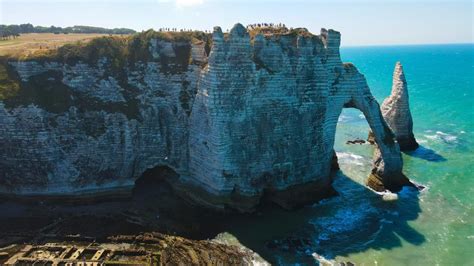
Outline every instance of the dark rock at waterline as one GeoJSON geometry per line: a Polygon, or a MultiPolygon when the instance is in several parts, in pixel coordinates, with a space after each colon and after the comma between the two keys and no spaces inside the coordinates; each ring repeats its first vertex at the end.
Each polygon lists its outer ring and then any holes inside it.
{"type": "Polygon", "coordinates": [[[375,145],[376,144],[374,134],[373,135],[372,131],[369,131],[368,137],[367,138],[367,142],[372,145],[375,145]]]}
{"type": "Polygon", "coordinates": [[[337,170],[341,170],[340,169],[338,161],[337,155],[335,151],[333,151],[333,155],[331,163],[331,170],[334,172],[339,171],[337,170]]]}
{"type": "Polygon", "coordinates": [[[306,254],[309,249],[310,251],[312,247],[312,243],[311,239],[307,238],[303,238],[294,236],[290,236],[288,237],[269,241],[266,243],[266,247],[272,250],[277,250],[285,252],[294,253],[302,253],[306,254]]]}
{"type": "Polygon", "coordinates": [[[356,139],[354,140],[350,140],[346,141],[346,144],[359,144],[359,145],[367,143],[365,142],[367,141],[360,139],[356,139]]]}

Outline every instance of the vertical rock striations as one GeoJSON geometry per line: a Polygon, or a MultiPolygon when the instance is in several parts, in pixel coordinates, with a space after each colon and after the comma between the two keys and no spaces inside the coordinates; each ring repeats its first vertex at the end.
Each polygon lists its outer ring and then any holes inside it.
{"type": "Polygon", "coordinates": [[[42,60],[15,61],[8,64],[12,79],[16,78],[20,88],[18,95],[0,101],[0,192],[4,194],[25,195],[75,195],[94,194],[130,187],[147,169],[165,166],[174,170],[180,177],[169,180],[179,193],[197,203],[217,209],[231,208],[251,212],[264,198],[288,209],[317,200],[331,193],[331,169],[337,166],[333,149],[338,118],[343,108],[357,108],[363,112],[371,128],[378,148],[369,185],[377,190],[398,188],[408,182],[402,173],[402,158],[393,134],[383,118],[379,105],[371,94],[364,76],[350,63],[342,64],[339,53],[340,35],[337,31],[323,29],[320,35],[314,35],[303,29],[284,32],[250,34],[241,24],[236,24],[227,35],[217,26],[211,36],[199,40],[189,39],[169,40],[161,37],[144,39],[152,33],[146,33],[133,40],[134,49],[127,56],[127,64],[120,65],[122,57],[106,55],[94,61],[42,60]]]}
{"type": "Polygon", "coordinates": [[[415,150],[418,146],[413,133],[413,123],[409,105],[409,98],[407,84],[402,66],[400,62],[397,62],[395,68],[393,75],[393,82],[391,94],[388,98],[385,99],[381,107],[381,110],[384,118],[394,133],[401,149],[403,151],[415,150]]]}

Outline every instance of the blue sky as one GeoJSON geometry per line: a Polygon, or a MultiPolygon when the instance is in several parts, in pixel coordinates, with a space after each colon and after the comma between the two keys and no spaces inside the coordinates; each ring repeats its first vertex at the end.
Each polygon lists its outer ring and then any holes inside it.
{"type": "Polygon", "coordinates": [[[292,27],[305,27],[314,33],[319,33],[320,27],[331,28],[342,32],[342,46],[361,45],[372,45],[442,43],[473,43],[473,4],[471,0],[332,0],[198,0],[83,0],[0,0],[0,24],[10,24],[31,23],[35,25],[48,26],[52,25],[59,26],[86,25],[106,27],[125,27],[137,30],[145,30],[150,28],[171,27],[210,30],[217,24],[225,30],[237,22],[244,24],[263,22],[283,23],[292,27]]]}

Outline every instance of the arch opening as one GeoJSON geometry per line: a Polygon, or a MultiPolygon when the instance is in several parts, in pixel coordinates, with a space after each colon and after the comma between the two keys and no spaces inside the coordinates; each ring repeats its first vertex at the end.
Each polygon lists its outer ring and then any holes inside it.
{"type": "MultiPolygon", "coordinates": [[[[372,95],[367,94],[357,95],[353,96],[344,103],[338,121],[346,108],[355,109],[360,111],[351,110],[359,115],[356,116],[362,121],[366,121],[367,126],[363,130],[358,133],[364,137],[359,137],[355,140],[346,142],[346,144],[363,144],[368,142],[374,145],[372,151],[373,156],[371,171],[368,175],[367,184],[370,188],[380,192],[387,190],[394,192],[398,192],[405,185],[414,186],[407,177],[403,175],[402,171],[403,163],[399,146],[395,139],[395,136],[385,121],[380,110],[380,106],[372,95]],[[365,139],[369,131],[373,133],[370,139],[365,139]]],[[[350,128],[350,132],[357,132],[352,124],[350,128]]],[[[352,111],[345,111],[346,114],[352,111]]]]}
{"type": "Polygon", "coordinates": [[[363,113],[356,108],[345,107],[342,110],[337,122],[335,134],[334,147],[335,154],[337,158],[337,163],[338,167],[345,175],[349,176],[357,182],[361,184],[365,184],[368,176],[371,174],[372,167],[373,165],[372,158],[374,151],[374,146],[367,141],[367,132],[369,131],[370,127],[363,113]]]}

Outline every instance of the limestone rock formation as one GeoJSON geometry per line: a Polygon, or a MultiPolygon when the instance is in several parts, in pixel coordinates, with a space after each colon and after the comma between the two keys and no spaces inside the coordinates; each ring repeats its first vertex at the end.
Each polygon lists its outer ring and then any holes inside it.
{"type": "Polygon", "coordinates": [[[379,189],[397,189],[407,181],[402,174],[402,161],[398,144],[382,116],[379,105],[371,94],[364,76],[350,63],[342,64],[339,53],[340,35],[337,31],[323,29],[318,36],[301,29],[283,33],[251,35],[242,25],[236,24],[228,35],[216,26],[211,36],[202,34],[191,38],[168,39],[159,34],[143,33],[129,42],[130,52],[122,55],[123,44],[109,43],[107,53],[97,58],[89,58],[99,53],[89,46],[77,51],[66,51],[58,57],[7,61],[9,77],[20,87],[16,94],[0,101],[0,190],[2,194],[28,196],[72,196],[112,192],[133,187],[135,181],[148,169],[167,166],[180,176],[169,180],[179,193],[197,203],[219,209],[228,207],[242,211],[252,211],[263,198],[286,208],[292,208],[327,196],[331,191],[331,168],[335,166],[333,148],[338,117],[344,107],[361,109],[373,132],[379,151],[370,184],[379,189]]]}
{"type": "Polygon", "coordinates": [[[393,82],[391,94],[388,98],[385,99],[381,107],[382,115],[394,133],[399,144],[401,150],[405,151],[414,150],[419,146],[415,139],[413,132],[413,123],[409,105],[409,98],[407,84],[401,63],[397,61],[393,75],[393,82]]]}

